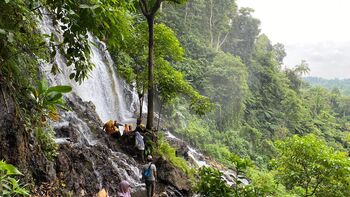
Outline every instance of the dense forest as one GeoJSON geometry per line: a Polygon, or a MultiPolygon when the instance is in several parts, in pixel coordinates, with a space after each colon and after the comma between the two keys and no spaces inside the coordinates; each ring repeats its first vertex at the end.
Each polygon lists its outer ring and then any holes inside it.
{"type": "MultiPolygon", "coordinates": [[[[260,21],[252,16],[253,10],[249,8],[239,8],[235,0],[168,0],[86,0],[82,1],[68,0],[0,0],[0,10],[4,11],[0,16],[0,82],[2,95],[5,101],[12,100],[18,115],[28,133],[35,133],[38,143],[46,153],[46,157],[55,158],[57,149],[53,139],[52,129],[47,119],[58,119],[58,110],[68,110],[63,100],[63,94],[72,91],[68,86],[47,87],[39,65],[44,63],[49,64],[53,75],[62,71],[53,60],[58,52],[64,56],[71,69],[68,77],[82,84],[94,66],[89,60],[91,53],[88,38],[90,34],[105,42],[119,73],[128,84],[135,88],[141,106],[143,102],[148,102],[147,129],[153,128],[169,130],[206,154],[212,159],[246,177],[251,184],[245,185],[236,180],[235,187],[230,187],[221,180],[221,172],[213,168],[205,167],[190,173],[194,180],[193,190],[203,196],[348,196],[350,192],[350,98],[347,94],[348,86],[332,89],[310,86],[303,77],[309,70],[305,61],[293,68],[282,69],[283,59],[287,54],[282,43],[273,44],[266,35],[260,33],[260,21]],[[40,30],[40,20],[46,16],[51,16],[54,25],[62,32],[62,37],[44,34],[40,30]],[[153,124],[154,111],[161,120],[162,126],[153,124]]],[[[0,175],[20,173],[6,170],[6,164],[0,163],[0,175]]],[[[312,84],[320,80],[306,79],[312,84]]],[[[138,116],[145,116],[141,107],[138,116]]],[[[5,185],[1,177],[0,190],[5,185]]],[[[28,193],[18,189],[17,193],[24,194],[28,193]]]]}
{"type": "Polygon", "coordinates": [[[350,80],[348,79],[325,79],[317,77],[304,77],[303,79],[313,86],[320,86],[325,88],[331,91],[334,89],[338,89],[342,94],[346,95],[350,95],[350,80]]]}

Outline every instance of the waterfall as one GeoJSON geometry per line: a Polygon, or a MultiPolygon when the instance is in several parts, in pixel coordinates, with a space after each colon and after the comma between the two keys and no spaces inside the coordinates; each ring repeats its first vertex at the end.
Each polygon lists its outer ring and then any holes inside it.
{"type": "MultiPolygon", "coordinates": [[[[84,101],[90,101],[95,105],[98,116],[104,122],[110,119],[116,120],[122,123],[131,123],[135,122],[134,113],[137,109],[138,98],[136,93],[123,80],[119,79],[112,59],[104,43],[93,37],[90,33],[88,37],[91,50],[91,54],[90,61],[95,65],[94,69],[90,72],[88,79],[84,80],[82,84],[77,83],[68,77],[72,68],[66,66],[66,60],[58,50],[55,57],[55,62],[58,66],[61,72],[56,75],[50,74],[50,64],[43,62],[41,69],[44,74],[45,73],[50,85],[70,85],[73,89],[72,93],[67,95],[67,99],[79,105],[75,95],[79,96],[84,101]],[[130,101],[133,106],[127,107],[127,94],[132,96],[130,101]]],[[[75,111],[70,112],[63,112],[60,114],[61,118],[59,122],[53,123],[52,127],[56,130],[69,127],[73,129],[77,139],[75,141],[66,137],[58,137],[55,142],[62,145],[69,144],[74,148],[85,151],[92,167],[95,178],[98,183],[98,190],[103,187],[105,169],[100,169],[101,159],[100,154],[107,155],[107,159],[101,162],[109,165],[110,170],[118,173],[120,178],[128,181],[134,188],[133,190],[141,190],[144,186],[140,180],[140,173],[137,164],[133,158],[123,153],[113,151],[91,130],[87,123],[81,119],[75,111]]],[[[62,40],[62,32],[53,25],[50,16],[45,13],[39,23],[42,34],[54,34],[58,40],[62,40]]],[[[79,107],[84,110],[85,106],[81,105],[79,107]]]]}
{"type": "MultiPolygon", "coordinates": [[[[134,113],[137,109],[135,104],[138,103],[138,99],[137,94],[128,87],[127,86],[124,81],[119,78],[113,61],[104,43],[95,38],[90,33],[88,37],[91,54],[90,60],[95,66],[89,74],[89,77],[80,84],[79,84],[74,81],[69,79],[71,68],[67,67],[63,56],[58,51],[56,55],[55,62],[58,66],[61,72],[54,76],[50,75],[50,65],[43,68],[44,72],[48,77],[51,85],[68,85],[72,86],[74,92],[85,101],[92,101],[96,107],[96,111],[103,122],[105,122],[110,119],[116,120],[123,123],[130,123],[135,122],[134,113]],[[126,93],[132,95],[132,101],[133,105],[128,108],[126,104],[126,93]],[[124,92],[125,90],[129,92],[124,92]]],[[[59,40],[63,39],[58,29],[53,26],[50,18],[48,15],[44,15],[42,19],[40,28],[43,34],[49,34],[53,33],[59,40]]]]}

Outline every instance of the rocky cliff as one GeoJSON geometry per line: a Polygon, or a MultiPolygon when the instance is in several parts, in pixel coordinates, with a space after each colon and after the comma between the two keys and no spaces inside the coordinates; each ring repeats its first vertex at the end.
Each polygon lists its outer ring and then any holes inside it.
{"type": "MultiPolygon", "coordinates": [[[[5,97],[1,97],[0,102],[0,108],[2,112],[0,116],[0,138],[1,142],[0,159],[3,159],[17,166],[25,175],[23,178],[25,182],[33,186],[33,196],[93,196],[102,188],[106,188],[111,196],[116,196],[118,183],[122,180],[126,180],[132,185],[132,194],[136,197],[145,195],[145,188],[140,178],[141,174],[140,169],[141,164],[132,157],[133,153],[125,151],[127,149],[122,149],[119,142],[107,135],[102,130],[102,122],[96,112],[93,103],[89,102],[84,102],[77,96],[73,94],[67,98],[67,103],[71,107],[72,111],[60,113],[60,121],[51,123],[56,133],[56,141],[59,145],[59,153],[54,161],[48,161],[40,149],[31,133],[25,130],[21,121],[16,115],[15,105],[13,99],[4,91],[5,97]]],[[[157,193],[166,196],[188,196],[190,189],[186,175],[161,158],[157,158],[155,162],[159,173],[157,188],[157,193]]]]}

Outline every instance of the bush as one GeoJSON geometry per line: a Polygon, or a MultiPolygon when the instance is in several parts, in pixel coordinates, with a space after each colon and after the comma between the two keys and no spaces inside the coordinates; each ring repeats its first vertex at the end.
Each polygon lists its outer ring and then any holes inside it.
{"type": "Polygon", "coordinates": [[[22,175],[22,173],[18,171],[16,167],[3,161],[0,161],[0,196],[11,196],[9,197],[18,196],[28,196],[29,194],[28,190],[27,190],[23,187],[20,186],[19,181],[12,177],[22,175]]]}
{"type": "Polygon", "coordinates": [[[221,177],[223,176],[223,173],[216,169],[204,166],[199,169],[198,176],[199,176],[199,180],[196,184],[195,188],[195,192],[199,193],[201,196],[208,197],[213,197],[217,196],[224,197],[229,197],[234,196],[234,192],[232,188],[228,185],[226,183],[221,177]]]}
{"type": "Polygon", "coordinates": [[[296,135],[284,141],[279,141],[275,143],[279,154],[276,159],[271,162],[274,166],[277,172],[277,177],[281,183],[285,185],[287,189],[298,193],[302,193],[303,196],[348,196],[350,189],[350,163],[346,152],[339,152],[326,145],[326,142],[313,134],[310,134],[303,137],[296,136],[296,135]]]}
{"type": "Polygon", "coordinates": [[[47,159],[52,160],[58,155],[58,145],[54,140],[54,132],[51,127],[47,127],[45,128],[41,127],[37,127],[35,132],[35,136],[39,144],[39,145],[47,158],[47,159]]]}
{"type": "Polygon", "coordinates": [[[163,135],[159,135],[158,142],[158,146],[155,153],[161,156],[166,160],[167,160],[176,167],[180,169],[188,175],[194,174],[193,173],[193,169],[190,168],[186,160],[180,157],[177,157],[175,152],[176,152],[175,148],[171,147],[169,143],[166,140],[163,135]]]}

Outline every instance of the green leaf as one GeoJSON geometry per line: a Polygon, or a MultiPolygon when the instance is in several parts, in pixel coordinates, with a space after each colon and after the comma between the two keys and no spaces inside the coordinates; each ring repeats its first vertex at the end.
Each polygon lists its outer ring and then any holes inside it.
{"type": "Polygon", "coordinates": [[[80,6],[79,7],[83,9],[91,9],[92,10],[97,8],[101,6],[99,5],[95,5],[91,6],[86,4],[80,4],[80,6]]]}
{"type": "Polygon", "coordinates": [[[6,171],[6,174],[11,175],[21,175],[23,174],[19,171],[18,171],[16,167],[10,164],[8,164],[2,161],[0,161],[0,170],[2,170],[6,171]]]}
{"type": "Polygon", "coordinates": [[[14,34],[11,32],[9,32],[7,36],[7,38],[8,42],[12,43],[14,40],[14,34]]]}
{"type": "Polygon", "coordinates": [[[6,31],[5,30],[0,28],[0,34],[5,34],[6,36],[6,31]]]}
{"type": "Polygon", "coordinates": [[[50,96],[47,100],[46,104],[49,104],[54,102],[62,98],[62,93],[56,93],[58,94],[54,94],[50,95],[50,96]]]}
{"type": "Polygon", "coordinates": [[[68,93],[68,92],[72,91],[72,87],[70,86],[58,85],[60,86],[55,86],[48,88],[47,93],[54,92],[64,93],[68,93]]]}
{"type": "Polygon", "coordinates": [[[47,89],[48,86],[47,81],[44,77],[41,81],[38,81],[38,89],[39,95],[43,94],[47,89]]]}

